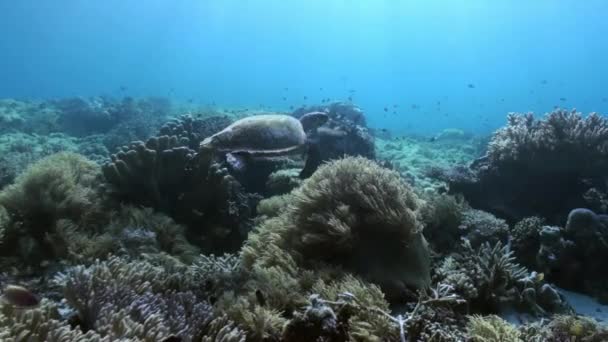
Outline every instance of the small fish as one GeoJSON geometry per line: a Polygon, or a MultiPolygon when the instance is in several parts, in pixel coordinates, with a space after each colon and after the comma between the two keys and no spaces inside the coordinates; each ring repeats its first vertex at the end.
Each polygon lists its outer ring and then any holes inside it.
{"type": "Polygon", "coordinates": [[[255,292],[256,300],[257,300],[259,305],[263,307],[264,305],[265,307],[266,302],[265,298],[262,292],[258,288],[255,292]]]}
{"type": "Polygon", "coordinates": [[[285,97],[282,98],[284,102],[285,101],[288,99],[285,97]]]}
{"type": "Polygon", "coordinates": [[[348,99],[351,103],[353,99],[352,96],[349,96],[348,99]]]}
{"type": "Polygon", "coordinates": [[[564,97],[560,97],[560,99],[559,100],[563,102],[567,101],[568,100],[564,97]]]}
{"type": "Polygon", "coordinates": [[[161,341],[163,342],[181,342],[182,340],[182,338],[178,336],[172,335],[168,337],[167,337],[161,341]]]}
{"type": "Polygon", "coordinates": [[[21,286],[15,285],[8,285],[4,288],[2,296],[1,295],[0,299],[3,303],[11,305],[20,308],[32,308],[38,306],[40,301],[37,296],[27,289],[21,286]]]}
{"type": "Polygon", "coordinates": [[[288,91],[290,89],[288,87],[284,87],[283,89],[284,91],[288,91]]]}
{"type": "Polygon", "coordinates": [[[414,110],[419,108],[420,107],[416,104],[412,104],[411,106],[412,110],[413,108],[414,110]]]}
{"type": "Polygon", "coordinates": [[[323,91],[323,88],[321,87],[318,89],[321,91],[323,91]]]}
{"type": "Polygon", "coordinates": [[[399,105],[395,104],[394,103],[393,108],[398,108],[398,106],[399,105]]]}
{"type": "Polygon", "coordinates": [[[385,111],[383,112],[388,112],[388,108],[386,107],[385,106],[383,110],[385,111]]]}
{"type": "Polygon", "coordinates": [[[471,89],[475,88],[475,85],[471,83],[470,83],[466,86],[471,89]]]}
{"type": "Polygon", "coordinates": [[[292,105],[288,108],[291,110],[295,109],[294,108],[294,106],[292,105]]]}
{"type": "Polygon", "coordinates": [[[128,90],[129,89],[125,86],[120,86],[120,91],[124,92],[128,90]]]}
{"type": "Polygon", "coordinates": [[[304,96],[303,99],[306,100],[309,98],[306,96],[304,96]]]}
{"type": "Polygon", "coordinates": [[[548,84],[548,81],[543,79],[542,81],[541,79],[541,84],[545,85],[548,84]]]}
{"type": "Polygon", "coordinates": [[[190,98],[186,101],[189,103],[193,103],[194,100],[191,98],[190,98]]]}
{"type": "Polygon", "coordinates": [[[393,111],[392,114],[397,114],[397,112],[395,111],[393,111]]]}

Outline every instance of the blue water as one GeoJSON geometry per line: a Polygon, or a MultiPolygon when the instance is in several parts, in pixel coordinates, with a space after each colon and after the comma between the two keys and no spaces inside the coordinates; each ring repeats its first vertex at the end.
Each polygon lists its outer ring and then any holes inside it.
{"type": "Polygon", "coordinates": [[[506,112],[515,111],[548,112],[556,106],[608,113],[608,20],[608,0],[460,0],[358,0],[249,0],[0,0],[0,97],[37,98],[109,94],[138,96],[159,95],[203,105],[213,103],[221,107],[272,108],[286,111],[291,106],[319,103],[322,98],[346,100],[349,96],[366,111],[370,125],[400,131],[432,132],[447,127],[486,131],[504,124],[506,112]]]}

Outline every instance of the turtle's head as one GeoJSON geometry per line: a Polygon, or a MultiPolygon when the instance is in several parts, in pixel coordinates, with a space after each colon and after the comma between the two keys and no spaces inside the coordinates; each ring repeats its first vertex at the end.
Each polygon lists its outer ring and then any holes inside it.
{"type": "Polygon", "coordinates": [[[323,125],[330,119],[327,113],[318,111],[314,111],[316,112],[311,112],[307,113],[300,117],[300,121],[302,125],[305,132],[310,132],[308,131],[314,130],[323,125]]]}

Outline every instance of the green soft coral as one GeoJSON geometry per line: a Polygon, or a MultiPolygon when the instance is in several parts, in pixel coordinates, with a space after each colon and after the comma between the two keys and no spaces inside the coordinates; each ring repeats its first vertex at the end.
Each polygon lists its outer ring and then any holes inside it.
{"type": "MultiPolygon", "coordinates": [[[[27,262],[34,262],[46,258],[58,257],[57,253],[62,253],[62,249],[48,241],[57,242],[56,227],[61,220],[68,220],[81,229],[85,229],[92,234],[97,232],[100,223],[105,222],[106,216],[101,204],[99,195],[96,189],[99,182],[99,168],[96,164],[77,154],[71,153],[59,153],[43,159],[32,165],[16,179],[15,183],[7,187],[0,192],[0,206],[4,207],[10,217],[10,221],[5,230],[5,242],[15,247],[3,250],[13,255],[19,253],[23,260],[27,262]]],[[[60,241],[66,244],[70,241],[60,241]]]]}

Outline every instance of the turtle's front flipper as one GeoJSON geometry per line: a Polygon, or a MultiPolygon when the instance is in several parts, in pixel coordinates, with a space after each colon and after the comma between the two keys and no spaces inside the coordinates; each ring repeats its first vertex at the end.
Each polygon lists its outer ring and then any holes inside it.
{"type": "Polygon", "coordinates": [[[320,148],[318,143],[312,143],[308,145],[308,151],[306,160],[305,165],[301,172],[299,176],[301,179],[305,179],[311,176],[318,168],[322,161],[320,148]]]}
{"type": "Polygon", "coordinates": [[[243,173],[247,168],[247,156],[245,155],[233,153],[227,153],[226,156],[226,161],[232,170],[238,173],[243,173]]]}

